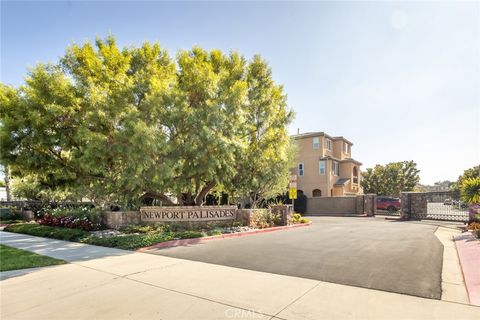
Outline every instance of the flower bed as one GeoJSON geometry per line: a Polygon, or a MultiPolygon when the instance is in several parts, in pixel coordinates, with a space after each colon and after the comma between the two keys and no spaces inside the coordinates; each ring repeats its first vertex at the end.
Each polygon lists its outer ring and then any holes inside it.
{"type": "Polygon", "coordinates": [[[101,220],[101,216],[102,212],[92,207],[68,208],[63,207],[51,208],[46,207],[37,216],[37,222],[42,225],[49,226],[79,229],[87,231],[97,230],[102,229],[101,220]]]}

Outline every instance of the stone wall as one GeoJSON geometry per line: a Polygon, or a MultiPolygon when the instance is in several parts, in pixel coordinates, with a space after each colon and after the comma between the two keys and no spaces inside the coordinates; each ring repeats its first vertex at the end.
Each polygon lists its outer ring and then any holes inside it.
{"type": "Polygon", "coordinates": [[[140,212],[136,211],[117,212],[115,211],[108,211],[104,213],[102,218],[102,222],[107,228],[118,229],[125,226],[133,224],[140,224],[141,220],[140,219],[140,212]]]}
{"type": "Polygon", "coordinates": [[[22,220],[29,221],[33,221],[35,219],[34,212],[30,210],[23,210],[19,212],[20,216],[21,216],[22,220]]]}
{"type": "Polygon", "coordinates": [[[280,215],[280,221],[279,225],[286,225],[290,224],[293,217],[293,205],[275,205],[268,209],[237,209],[236,214],[236,221],[240,222],[243,225],[255,228],[264,228],[265,219],[264,218],[266,213],[270,212],[276,214],[280,215]]]}
{"type": "MultiPolygon", "coordinates": [[[[169,221],[165,222],[153,221],[141,221],[141,215],[139,211],[130,211],[126,212],[116,211],[108,211],[103,214],[102,219],[102,223],[108,228],[115,229],[119,229],[125,226],[130,225],[140,224],[145,225],[151,224],[152,225],[160,223],[172,223],[176,225],[183,226],[186,228],[199,228],[208,226],[209,227],[215,226],[222,227],[231,226],[233,222],[238,220],[224,220],[192,221],[169,221]]],[[[240,215],[240,219],[244,218],[249,220],[249,216],[244,216],[240,215]]]]}
{"type": "Polygon", "coordinates": [[[402,192],[400,197],[401,203],[401,219],[421,219],[427,217],[427,193],[413,192],[402,192]]]}
{"type": "Polygon", "coordinates": [[[356,214],[364,214],[368,216],[374,216],[376,213],[376,195],[374,194],[368,194],[364,195],[360,195],[356,196],[356,208],[355,210],[356,214]]]}
{"type": "Polygon", "coordinates": [[[236,214],[236,221],[240,222],[242,225],[246,226],[250,226],[251,221],[251,217],[254,209],[237,209],[236,214]]]}
{"type": "Polygon", "coordinates": [[[271,209],[274,214],[279,214],[281,218],[281,222],[280,225],[287,225],[291,224],[291,219],[292,221],[294,211],[293,206],[294,205],[285,204],[287,205],[275,205],[271,206],[271,209]]]}

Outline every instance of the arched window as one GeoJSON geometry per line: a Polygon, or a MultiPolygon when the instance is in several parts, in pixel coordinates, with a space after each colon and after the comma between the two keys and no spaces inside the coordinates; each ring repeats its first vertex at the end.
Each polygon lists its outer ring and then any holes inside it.
{"type": "Polygon", "coordinates": [[[356,166],[354,166],[353,169],[353,183],[357,183],[359,182],[358,177],[358,170],[356,166]]]}
{"type": "Polygon", "coordinates": [[[312,193],[312,196],[315,197],[321,197],[322,195],[322,194],[321,190],[318,189],[314,189],[312,193]]]}

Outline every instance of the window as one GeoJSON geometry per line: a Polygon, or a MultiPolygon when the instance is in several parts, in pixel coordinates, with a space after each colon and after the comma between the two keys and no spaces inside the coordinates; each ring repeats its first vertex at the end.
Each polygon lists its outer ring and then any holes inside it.
{"type": "Polygon", "coordinates": [[[320,145],[319,137],[314,137],[312,141],[313,145],[313,149],[319,149],[320,145]]]}
{"type": "Polygon", "coordinates": [[[327,148],[325,149],[332,150],[332,141],[330,139],[326,139],[325,141],[326,147],[327,148]]]}
{"type": "Polygon", "coordinates": [[[325,174],[326,162],[325,160],[320,160],[319,163],[319,173],[320,175],[324,175],[325,174]]]}
{"type": "Polygon", "coordinates": [[[299,176],[303,176],[304,174],[304,165],[303,163],[299,163],[298,166],[298,174],[299,176]]]}
{"type": "Polygon", "coordinates": [[[338,162],[334,162],[333,165],[333,175],[338,176],[339,176],[339,164],[338,162]]]}
{"type": "Polygon", "coordinates": [[[315,197],[321,197],[322,195],[322,194],[321,190],[318,189],[314,189],[312,193],[312,196],[315,197]]]}
{"type": "Polygon", "coordinates": [[[348,153],[349,152],[348,149],[349,151],[349,146],[345,141],[344,143],[344,153],[348,153]]]}

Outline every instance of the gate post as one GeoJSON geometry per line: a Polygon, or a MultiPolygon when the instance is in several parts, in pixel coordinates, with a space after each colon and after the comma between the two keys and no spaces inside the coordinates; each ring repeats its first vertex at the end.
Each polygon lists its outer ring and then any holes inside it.
{"type": "Polygon", "coordinates": [[[367,194],[366,197],[366,201],[365,203],[367,208],[368,208],[366,213],[368,217],[369,216],[375,216],[376,214],[376,194],[367,194]]]}
{"type": "Polygon", "coordinates": [[[418,219],[426,218],[427,214],[427,194],[419,192],[401,192],[401,218],[404,220],[408,220],[413,218],[418,219]]]}

